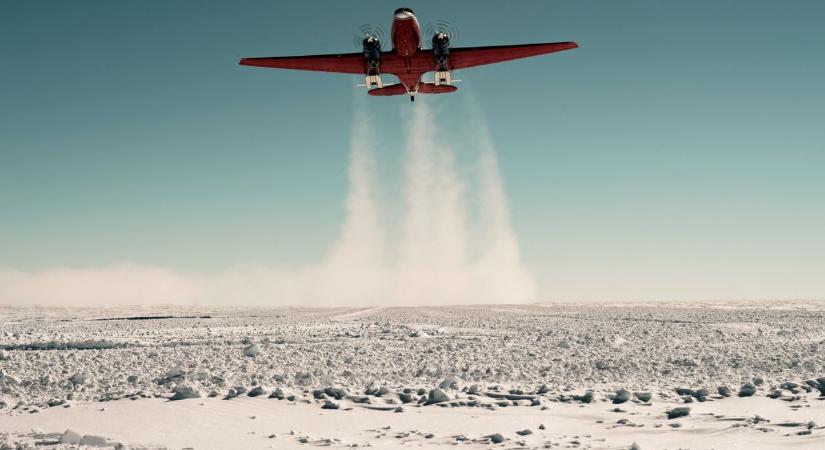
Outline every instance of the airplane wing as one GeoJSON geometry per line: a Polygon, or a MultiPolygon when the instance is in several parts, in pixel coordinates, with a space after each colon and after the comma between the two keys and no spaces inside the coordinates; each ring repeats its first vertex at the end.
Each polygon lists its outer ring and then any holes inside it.
{"type": "Polygon", "coordinates": [[[309,55],[305,56],[277,57],[244,58],[240,60],[239,65],[298,70],[332,72],[354,74],[364,74],[366,70],[365,59],[363,53],[352,53],[348,54],[309,55]]]}
{"type": "Polygon", "coordinates": [[[450,48],[449,59],[452,69],[460,69],[501,62],[551,53],[577,48],[579,46],[574,42],[560,42],[556,43],[546,43],[481,47],[471,48],[450,48]]]}

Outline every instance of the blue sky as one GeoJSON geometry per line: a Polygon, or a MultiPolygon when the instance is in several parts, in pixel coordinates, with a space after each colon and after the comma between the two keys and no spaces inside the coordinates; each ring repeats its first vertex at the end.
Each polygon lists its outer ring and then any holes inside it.
{"type": "MultiPolygon", "coordinates": [[[[496,146],[524,259],[538,280],[542,298],[550,300],[614,298],[825,297],[825,25],[825,3],[820,1],[556,2],[407,1],[423,24],[445,18],[460,30],[458,46],[576,40],[582,47],[570,52],[462,71],[459,93],[431,99],[449,141],[467,142],[478,124],[466,121],[468,95],[481,107],[496,146]]],[[[319,259],[337,235],[343,215],[348,145],[356,102],[367,93],[355,89],[356,76],[269,70],[236,66],[240,57],[357,51],[352,39],[360,24],[379,23],[387,30],[396,4],[329,1],[305,1],[0,2],[0,267],[30,271],[59,267],[96,267],[125,261],[191,271],[217,271],[242,262],[299,266],[319,259]]],[[[377,127],[383,177],[397,177],[403,150],[403,120],[416,105],[398,97],[364,100],[377,127]]]]}

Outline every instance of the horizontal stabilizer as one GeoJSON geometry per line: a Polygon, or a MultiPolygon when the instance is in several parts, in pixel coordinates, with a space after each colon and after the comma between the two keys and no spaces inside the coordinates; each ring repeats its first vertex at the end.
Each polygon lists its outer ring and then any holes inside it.
{"type": "Polygon", "coordinates": [[[392,85],[388,85],[381,88],[371,89],[367,92],[371,95],[376,96],[384,96],[407,95],[407,89],[401,84],[394,84],[392,85]]]}
{"type": "Polygon", "coordinates": [[[419,86],[419,93],[424,94],[439,94],[455,92],[457,89],[457,87],[453,85],[448,85],[440,84],[442,85],[437,85],[433,83],[421,83],[419,86]]]}

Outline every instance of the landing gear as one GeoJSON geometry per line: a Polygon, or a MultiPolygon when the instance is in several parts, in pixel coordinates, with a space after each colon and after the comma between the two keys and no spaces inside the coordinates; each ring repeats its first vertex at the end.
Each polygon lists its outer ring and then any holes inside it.
{"type": "Polygon", "coordinates": [[[410,95],[410,101],[413,102],[414,102],[415,98],[415,96],[414,95],[410,95]]]}
{"type": "Polygon", "coordinates": [[[440,70],[435,72],[434,79],[434,85],[451,85],[453,81],[451,76],[451,72],[447,70],[440,70]]]}
{"type": "Polygon", "coordinates": [[[368,89],[381,88],[383,87],[383,83],[380,75],[376,73],[377,74],[367,75],[365,78],[365,85],[368,89]]]}

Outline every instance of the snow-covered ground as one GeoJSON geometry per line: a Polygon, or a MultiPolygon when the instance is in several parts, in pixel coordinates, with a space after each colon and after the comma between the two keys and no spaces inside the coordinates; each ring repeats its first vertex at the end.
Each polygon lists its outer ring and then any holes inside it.
{"type": "Polygon", "coordinates": [[[449,445],[477,448],[721,448],[825,448],[825,309],[825,302],[717,303],[482,306],[470,307],[291,309],[233,309],[165,307],[102,309],[1,308],[0,322],[0,448],[67,448],[120,445],[132,448],[297,448],[315,446],[386,448],[449,445]]]}

